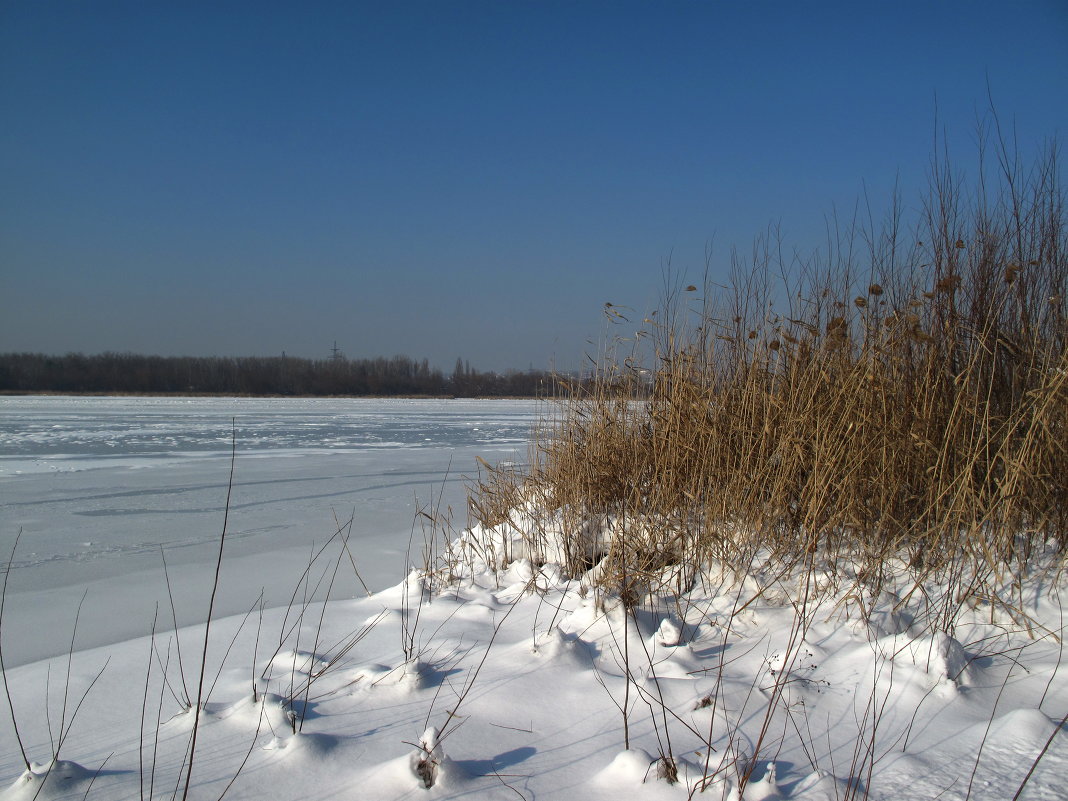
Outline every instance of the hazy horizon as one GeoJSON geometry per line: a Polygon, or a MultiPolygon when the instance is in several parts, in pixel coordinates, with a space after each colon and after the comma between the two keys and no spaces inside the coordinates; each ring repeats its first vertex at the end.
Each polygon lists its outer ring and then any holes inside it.
{"type": "Polygon", "coordinates": [[[449,372],[458,356],[481,370],[581,368],[602,332],[605,301],[644,312],[656,304],[666,270],[699,279],[710,249],[710,278],[724,280],[733,245],[746,252],[754,236],[781,222],[784,247],[808,249],[824,241],[828,214],[850,216],[866,196],[876,220],[896,184],[908,211],[917,204],[937,131],[961,172],[976,163],[976,127],[992,103],[1024,158],[1066,128],[1068,104],[1056,100],[1068,75],[1068,7],[1061,2],[822,4],[444,3],[184,3],[176,6],[107,0],[91,4],[8,2],[0,10],[0,352],[329,357],[334,342],[351,359],[404,354],[449,372]]]}

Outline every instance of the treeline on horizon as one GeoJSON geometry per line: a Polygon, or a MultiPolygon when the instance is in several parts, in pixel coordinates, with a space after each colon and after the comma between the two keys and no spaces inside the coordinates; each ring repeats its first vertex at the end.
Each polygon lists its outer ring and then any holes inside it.
{"type": "Polygon", "coordinates": [[[451,375],[430,366],[427,359],[419,361],[403,355],[365,359],[334,358],[317,360],[291,357],[170,357],[120,353],[51,355],[28,353],[0,353],[0,393],[25,393],[218,394],[300,396],[360,395],[375,396],[440,396],[542,397],[567,392],[567,382],[552,372],[533,370],[500,373],[478,371],[459,358],[451,375]]]}

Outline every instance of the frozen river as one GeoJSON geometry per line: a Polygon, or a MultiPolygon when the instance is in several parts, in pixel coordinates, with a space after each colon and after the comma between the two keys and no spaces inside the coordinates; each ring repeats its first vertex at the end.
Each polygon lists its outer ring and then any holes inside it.
{"type": "MultiPolygon", "coordinates": [[[[327,541],[340,521],[355,517],[349,542],[360,574],[373,591],[395,583],[406,573],[406,553],[418,509],[440,502],[460,527],[466,523],[465,477],[477,473],[476,455],[491,463],[524,459],[532,425],[541,409],[535,401],[430,400],[0,397],[0,546],[5,564],[18,531],[22,531],[9,580],[3,624],[4,657],[9,667],[67,651],[77,608],[84,595],[78,638],[78,649],[120,641],[149,632],[158,601],[161,619],[170,619],[161,552],[166,556],[179,624],[204,619],[223,521],[231,462],[231,439],[236,431],[236,455],[218,615],[248,611],[262,590],[267,607],[287,603],[314,546],[327,541]]],[[[352,595],[360,591],[352,578],[334,594],[352,595]]],[[[424,537],[416,524],[415,549],[424,537]]]]}

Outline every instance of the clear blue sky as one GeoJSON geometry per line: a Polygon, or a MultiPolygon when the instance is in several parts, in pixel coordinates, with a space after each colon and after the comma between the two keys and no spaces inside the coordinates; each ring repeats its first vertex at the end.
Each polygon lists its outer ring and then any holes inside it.
{"type": "Polygon", "coordinates": [[[326,356],[335,339],[349,357],[407,354],[449,369],[459,355],[481,369],[576,366],[601,331],[604,301],[646,309],[657,301],[663,263],[699,276],[707,243],[714,242],[714,270],[725,268],[731,243],[747,247],[754,235],[779,220],[788,243],[816,244],[831,208],[850,209],[863,189],[884,198],[898,177],[907,202],[914,202],[928,165],[936,110],[961,167],[974,159],[975,120],[987,107],[987,81],[1003,122],[1016,124],[1024,150],[1068,130],[1068,1],[1044,2],[479,2],[193,2],[0,0],[0,351],[326,356]]]}

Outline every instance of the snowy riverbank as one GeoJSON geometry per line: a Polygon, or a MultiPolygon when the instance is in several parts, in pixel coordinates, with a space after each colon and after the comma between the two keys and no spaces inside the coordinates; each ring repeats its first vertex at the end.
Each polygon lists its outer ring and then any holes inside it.
{"type": "MultiPolygon", "coordinates": [[[[1063,588],[1031,585],[1023,607],[1029,629],[983,607],[963,614],[952,636],[931,626],[920,592],[905,600],[889,591],[861,616],[860,599],[843,590],[801,609],[786,602],[805,576],[779,577],[756,569],[742,581],[708,568],[692,590],[679,598],[655,598],[635,617],[549,564],[539,569],[520,559],[499,572],[471,562],[451,584],[421,572],[370,598],[306,605],[301,582],[292,606],[219,620],[212,626],[196,752],[188,757],[198,682],[203,626],[74,653],[68,668],[66,657],[9,670],[8,679],[32,773],[24,772],[11,730],[3,731],[1,769],[8,799],[170,797],[192,764],[190,798],[368,798],[590,799],[730,797],[745,780],[744,799],[992,799],[1011,799],[1047,743],[1048,747],[1020,798],[1061,799],[1068,765],[1068,737],[1056,730],[1068,706],[1068,675],[1062,667],[1063,588]],[[62,760],[40,788],[54,749],[62,760]]],[[[350,568],[337,541],[309,572],[312,586],[350,568]]],[[[827,581],[818,570],[808,580],[827,581]]]]}
{"type": "Polygon", "coordinates": [[[485,453],[502,459],[522,448],[535,408],[511,403],[442,406],[431,422],[402,424],[403,410],[350,406],[302,408],[242,406],[234,488],[215,619],[204,632],[225,501],[231,411],[214,407],[200,423],[170,424],[177,408],[118,409],[114,400],[48,424],[10,405],[0,409],[5,448],[0,462],[5,526],[24,529],[7,590],[1,641],[14,720],[0,714],[0,800],[182,797],[205,799],[563,799],[674,798],[765,799],[1009,799],[1062,799],[1068,764],[1068,672],[1063,667],[1064,581],[1023,580],[1005,606],[969,599],[946,626],[938,613],[956,602],[937,581],[915,586],[905,565],[886,565],[895,577],[873,598],[843,564],[786,569],[759,557],[744,575],[708,563],[680,595],[652,593],[632,615],[595,585],[596,571],[567,578],[551,557],[539,566],[523,558],[517,529],[471,530],[450,551],[433,522],[412,532],[413,486],[427,489],[426,503],[447,505],[463,495],[455,464],[485,453]],[[169,557],[174,613],[159,566],[129,570],[140,559],[157,561],[161,544],[169,557]],[[359,507],[352,527],[329,509],[359,507]],[[360,441],[392,419],[394,434],[360,441]],[[404,582],[389,587],[407,564],[417,568],[404,582]],[[74,620],[87,587],[74,640],[74,620]]]}

